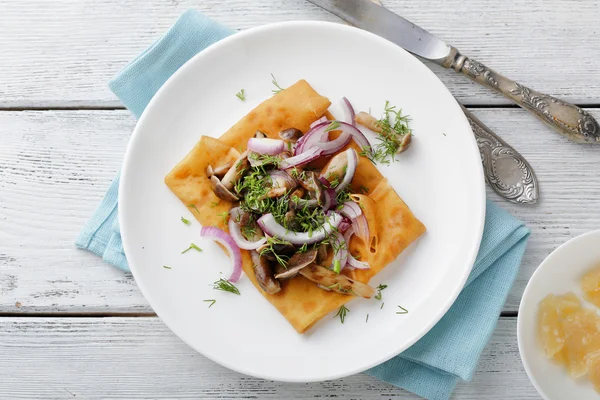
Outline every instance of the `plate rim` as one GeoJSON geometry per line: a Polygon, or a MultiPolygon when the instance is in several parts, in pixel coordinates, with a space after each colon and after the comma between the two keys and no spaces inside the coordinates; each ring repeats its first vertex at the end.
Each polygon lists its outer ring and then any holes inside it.
{"type": "Polygon", "coordinates": [[[596,229],[584,233],[570,239],[560,245],[547,255],[534,272],[528,282],[521,298],[518,311],[517,324],[517,341],[521,362],[530,381],[538,393],[545,400],[553,400],[542,388],[537,380],[532,368],[526,356],[524,356],[524,347],[523,343],[525,334],[523,324],[524,309],[528,307],[528,299],[532,290],[533,283],[537,277],[540,276],[545,272],[542,272],[546,266],[551,264],[558,254],[568,250],[572,246],[577,243],[596,236],[600,237],[600,229],[596,229]]]}
{"type": "MultiPolygon", "coordinates": [[[[140,134],[140,130],[155,104],[165,91],[169,90],[170,83],[190,69],[197,59],[215,51],[227,43],[258,32],[278,29],[290,26],[296,26],[307,29],[318,29],[323,26],[335,29],[353,31],[358,34],[363,35],[392,47],[397,51],[404,53],[419,64],[425,74],[429,74],[430,78],[441,85],[441,89],[447,92],[452,98],[453,107],[465,130],[472,133],[472,129],[458,102],[446,86],[434,72],[425,65],[416,57],[388,40],[370,32],[351,26],[333,22],[321,21],[300,20],[279,22],[262,25],[237,32],[211,45],[188,60],[173,74],[168,78],[151,99],[138,120],[130,138],[124,158],[119,186],[118,203],[118,217],[122,232],[122,241],[125,254],[132,248],[125,233],[127,224],[124,217],[123,205],[128,202],[124,198],[122,187],[126,184],[127,171],[131,162],[132,145],[140,134]]],[[[480,248],[485,224],[486,206],[486,192],[483,166],[478,162],[479,190],[478,204],[481,208],[479,214],[473,217],[479,222],[470,251],[467,264],[471,266],[464,269],[464,273],[457,282],[457,287],[429,323],[424,325],[420,331],[409,340],[387,352],[387,356],[344,371],[310,379],[305,379],[290,377],[274,376],[240,368],[233,364],[206,354],[177,334],[155,308],[151,295],[142,282],[137,279],[140,270],[131,262],[129,264],[131,272],[144,297],[159,317],[176,336],[197,352],[217,363],[239,373],[260,378],[284,382],[316,382],[341,378],[359,373],[381,364],[393,358],[410,347],[428,333],[442,318],[454,303],[463,289],[472,269],[480,248]]],[[[479,153],[476,137],[472,136],[471,141],[474,150],[479,153]]]]}

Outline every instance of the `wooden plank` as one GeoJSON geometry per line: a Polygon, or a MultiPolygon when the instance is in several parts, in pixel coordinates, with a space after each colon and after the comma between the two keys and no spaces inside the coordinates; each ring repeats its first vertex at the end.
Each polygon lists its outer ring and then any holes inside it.
{"type": "MultiPolygon", "coordinates": [[[[77,313],[147,313],[152,312],[130,276],[102,262],[100,258],[74,248],[73,243],[80,229],[92,213],[118,170],[134,121],[125,110],[110,111],[46,111],[0,112],[0,194],[0,313],[72,312],[77,313]]],[[[501,200],[488,189],[488,195],[504,208],[527,223],[532,233],[519,276],[505,307],[505,311],[516,311],[525,285],[537,266],[552,250],[571,238],[600,226],[600,181],[596,165],[600,165],[600,150],[592,145],[576,145],[554,133],[520,109],[476,109],[474,113],[522,153],[535,168],[540,182],[542,200],[535,206],[513,205],[501,200]]],[[[600,118],[600,109],[594,109],[592,114],[600,118]]]]}
{"type": "MultiPolygon", "coordinates": [[[[272,382],[241,375],[218,365],[195,352],[176,337],[156,318],[0,318],[0,397],[9,399],[24,398],[62,399],[71,398],[96,399],[100,398],[155,399],[164,398],[217,399],[252,398],[277,399],[285,398],[306,399],[333,397],[348,399],[373,399],[377,398],[418,399],[415,395],[363,374],[329,382],[298,384],[272,382]]],[[[502,318],[490,343],[482,356],[478,370],[472,382],[460,383],[453,398],[457,400],[502,399],[539,399],[520,364],[515,333],[517,320],[502,318]]]]}
{"type": "MultiPolygon", "coordinates": [[[[244,29],[277,21],[304,20],[340,21],[337,18],[304,0],[265,0],[249,2],[244,0],[180,0],[174,1],[152,0],[143,1],[129,0],[83,1],[59,0],[53,2],[51,12],[44,0],[0,0],[0,41],[2,72],[0,76],[0,107],[66,107],[99,106],[111,107],[121,105],[107,88],[107,82],[125,65],[166,31],[183,11],[192,7],[234,29],[244,29]]],[[[387,7],[424,27],[459,48],[464,53],[527,85],[574,102],[587,104],[600,103],[600,41],[591,39],[597,37],[600,8],[598,0],[514,0],[509,7],[505,2],[446,0],[385,0],[387,7]]],[[[467,104],[509,104],[503,98],[453,72],[434,66],[434,70],[458,98],[467,104]]]]}

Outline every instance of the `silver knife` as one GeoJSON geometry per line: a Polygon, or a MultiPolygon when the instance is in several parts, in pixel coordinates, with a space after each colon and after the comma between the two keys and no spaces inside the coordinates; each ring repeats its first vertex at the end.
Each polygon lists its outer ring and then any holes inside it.
{"type": "Polygon", "coordinates": [[[456,49],[413,23],[368,0],[308,0],[356,26],[385,38],[416,55],[434,62],[446,68],[451,68],[466,75],[471,79],[500,93],[531,113],[563,135],[577,143],[600,143],[600,125],[592,116],[579,107],[545,94],[535,91],[505,77],[482,64],[463,55],[456,49]]]}

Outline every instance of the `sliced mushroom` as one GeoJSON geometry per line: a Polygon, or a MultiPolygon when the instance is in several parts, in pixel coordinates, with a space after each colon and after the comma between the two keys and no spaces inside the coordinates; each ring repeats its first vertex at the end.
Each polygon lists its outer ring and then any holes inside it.
{"type": "Polygon", "coordinates": [[[334,187],[338,185],[343,180],[347,170],[348,164],[348,157],[346,152],[342,152],[333,157],[321,172],[320,177],[325,179],[334,187]]]}
{"type": "MultiPolygon", "coordinates": [[[[291,244],[272,244],[272,249],[278,256],[287,258],[296,252],[296,248],[291,244]]],[[[272,261],[276,261],[277,259],[271,251],[271,246],[268,244],[266,244],[261,246],[256,250],[264,257],[272,261]]]]}
{"type": "Polygon", "coordinates": [[[292,191],[290,195],[290,199],[296,198],[301,199],[303,198],[306,192],[305,191],[302,187],[299,187],[292,191]]]}
{"type": "Polygon", "coordinates": [[[217,176],[214,175],[210,178],[211,182],[211,186],[214,193],[220,198],[227,201],[234,202],[240,199],[234,194],[226,187],[220,181],[217,176]]]}
{"type": "Polygon", "coordinates": [[[323,243],[319,245],[316,259],[318,264],[320,264],[324,263],[328,256],[328,245],[323,243]]]}
{"type": "Polygon", "coordinates": [[[355,122],[369,129],[374,132],[383,133],[383,130],[381,125],[377,119],[371,115],[365,112],[360,111],[355,117],[355,122]]]}
{"type": "Polygon", "coordinates": [[[277,170],[269,171],[269,175],[271,180],[271,187],[265,195],[265,197],[270,198],[279,197],[284,195],[295,188],[297,184],[294,178],[284,171],[277,170]]]}
{"type": "Polygon", "coordinates": [[[398,154],[403,152],[407,150],[410,145],[412,138],[412,134],[408,133],[407,132],[400,140],[400,145],[397,152],[398,154]]]}
{"type": "Polygon", "coordinates": [[[289,128],[279,132],[279,137],[286,141],[294,142],[294,143],[303,136],[303,132],[298,129],[294,128],[289,128]]]}
{"type": "Polygon", "coordinates": [[[268,136],[265,133],[259,130],[257,130],[254,135],[255,138],[265,138],[268,136]]]}
{"type": "Polygon", "coordinates": [[[297,275],[301,269],[314,262],[317,256],[317,249],[312,249],[305,252],[296,252],[290,259],[287,264],[287,269],[284,271],[275,275],[275,279],[286,279],[291,278],[297,275]]]}
{"type": "Polygon", "coordinates": [[[243,175],[245,171],[248,166],[248,156],[249,150],[245,150],[240,156],[233,164],[222,179],[221,182],[227,189],[231,190],[237,182],[243,175]]]}
{"type": "Polygon", "coordinates": [[[252,213],[244,211],[240,206],[239,223],[240,227],[243,234],[247,240],[252,241],[258,241],[265,235],[261,229],[258,225],[252,213]]]}
{"type": "Polygon", "coordinates": [[[342,294],[353,295],[365,298],[371,298],[375,293],[375,289],[368,285],[358,281],[356,281],[342,274],[337,274],[328,268],[315,264],[310,264],[299,271],[300,274],[308,279],[329,289],[342,294]]]}
{"type": "Polygon", "coordinates": [[[301,174],[296,179],[301,186],[308,191],[311,199],[316,199],[319,204],[322,198],[322,189],[317,177],[316,173],[312,171],[305,171],[301,174]]]}
{"type": "Polygon", "coordinates": [[[281,290],[281,286],[279,282],[273,277],[273,273],[269,261],[265,257],[260,255],[258,252],[253,250],[251,253],[254,269],[256,279],[260,287],[266,292],[270,294],[276,294],[281,290]]]}
{"type": "Polygon", "coordinates": [[[379,121],[374,117],[364,112],[359,112],[355,117],[355,122],[366,127],[371,130],[378,133],[383,134],[391,138],[398,143],[398,147],[397,154],[404,152],[408,148],[410,144],[412,139],[412,134],[408,133],[402,136],[399,136],[393,132],[385,132],[379,121]]]}
{"type": "Polygon", "coordinates": [[[210,165],[207,166],[206,173],[209,178],[211,178],[214,174],[218,177],[225,175],[228,170],[230,169],[233,164],[232,162],[228,162],[220,166],[214,168],[210,165]]]}

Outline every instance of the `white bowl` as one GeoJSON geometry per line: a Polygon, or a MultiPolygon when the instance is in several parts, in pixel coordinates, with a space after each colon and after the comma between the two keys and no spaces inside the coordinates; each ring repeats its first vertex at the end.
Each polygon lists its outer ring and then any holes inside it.
{"type": "Polygon", "coordinates": [[[549,255],[536,270],[527,285],[519,307],[517,330],[519,350],[526,371],[532,383],[545,400],[597,400],[600,396],[593,388],[592,384],[586,379],[575,381],[568,374],[564,367],[554,363],[546,357],[537,334],[537,309],[541,300],[549,294],[562,294],[574,291],[586,306],[597,308],[593,305],[584,301],[580,281],[583,275],[600,262],[600,230],[596,230],[574,238],[562,245],[549,255]]]}

